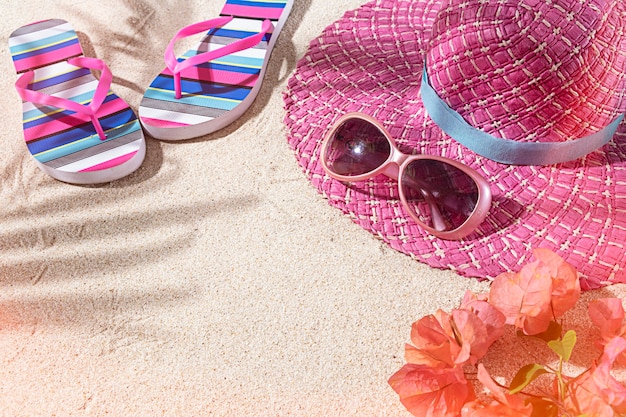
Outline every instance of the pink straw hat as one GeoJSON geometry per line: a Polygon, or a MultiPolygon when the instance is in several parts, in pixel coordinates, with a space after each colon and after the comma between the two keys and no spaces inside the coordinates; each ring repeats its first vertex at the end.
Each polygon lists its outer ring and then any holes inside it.
{"type": "Polygon", "coordinates": [[[463,275],[491,279],[503,271],[518,270],[537,247],[550,248],[578,269],[584,290],[626,281],[626,122],[622,122],[626,106],[626,1],[614,0],[376,0],[346,14],[314,40],[291,78],[284,99],[289,141],[304,172],[329,202],[393,248],[433,267],[452,269],[463,275]],[[459,241],[440,240],[420,229],[402,209],[396,182],[382,176],[348,185],[328,177],[319,162],[320,144],[326,132],[342,114],[360,110],[380,121],[389,131],[403,152],[443,156],[463,162],[485,176],[494,196],[489,215],[477,231],[459,241]]]}

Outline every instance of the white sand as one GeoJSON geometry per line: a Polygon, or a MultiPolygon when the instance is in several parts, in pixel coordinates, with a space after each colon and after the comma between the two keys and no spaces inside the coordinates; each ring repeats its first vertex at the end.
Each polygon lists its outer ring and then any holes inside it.
{"type": "MultiPolygon", "coordinates": [[[[0,48],[0,88],[3,92],[0,179],[0,416],[408,416],[386,380],[402,366],[404,343],[408,341],[411,323],[423,315],[456,306],[466,289],[485,290],[488,286],[447,271],[433,270],[391,249],[328,205],[306,180],[286,142],[281,94],[298,59],[304,55],[309,41],[347,10],[358,7],[361,1],[298,0],[280,37],[259,97],[242,119],[218,133],[178,144],[148,139],[146,162],[135,174],[113,183],[94,187],[70,186],[41,173],[22,143],[20,100],[14,89],[15,74],[7,47],[0,48]]],[[[34,21],[58,17],[69,21],[79,33],[86,54],[106,60],[115,77],[113,89],[136,109],[147,85],[163,66],[162,51],[175,31],[185,25],[217,16],[222,1],[174,0],[55,1],[3,0],[1,30],[5,41],[15,28],[34,21]]],[[[624,285],[585,294],[585,298],[626,294],[624,285]]],[[[578,309],[571,320],[586,323],[583,309],[578,309]]]]}

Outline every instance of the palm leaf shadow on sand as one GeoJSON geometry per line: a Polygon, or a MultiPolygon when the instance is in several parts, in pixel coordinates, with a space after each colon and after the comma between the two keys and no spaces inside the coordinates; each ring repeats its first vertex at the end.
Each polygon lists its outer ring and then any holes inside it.
{"type": "MultiPolygon", "coordinates": [[[[145,183],[158,173],[160,186],[170,186],[179,180],[179,170],[174,166],[162,173],[162,143],[147,138],[147,155],[143,165],[136,173],[112,183],[81,187],[67,185],[41,175],[35,167],[24,169],[25,157],[14,157],[2,176],[9,178],[0,194],[10,202],[0,209],[3,226],[0,230],[0,286],[26,287],[33,285],[53,286],[57,283],[98,279],[107,275],[125,276],[140,267],[166,261],[191,248],[201,232],[197,226],[207,222],[215,213],[253,207],[261,203],[256,195],[239,195],[224,201],[213,199],[203,202],[165,201],[157,207],[146,208],[145,202],[154,190],[145,183]],[[137,206],[137,211],[129,212],[117,209],[121,207],[137,206]],[[42,200],[36,194],[50,196],[42,200]]],[[[210,3],[216,10],[199,16],[191,9],[181,8],[178,1],[153,2],[140,0],[125,0],[115,8],[128,10],[128,14],[120,18],[118,27],[105,26],[93,9],[84,7],[60,8],[59,14],[76,27],[85,55],[102,59],[111,67],[114,77],[112,89],[136,110],[145,88],[163,66],[163,50],[176,30],[185,25],[217,15],[222,2],[210,3]],[[125,74],[136,74],[137,80],[125,74]]],[[[306,0],[298,4],[282,32],[264,81],[264,91],[244,118],[266,106],[271,93],[287,76],[296,65],[295,51],[291,38],[310,3],[306,0]]],[[[60,308],[60,316],[71,315],[73,300],[60,296],[38,301],[46,315],[54,309],[60,308]]],[[[32,305],[27,297],[20,297],[7,304],[17,317],[27,317],[32,305]]],[[[229,134],[246,120],[235,122],[234,126],[220,135],[229,134]]],[[[50,318],[50,324],[63,323],[62,319],[50,318]]],[[[142,303],[142,296],[138,293],[136,303],[142,303]]]]}
{"type": "Polygon", "coordinates": [[[60,212],[61,201],[55,201],[35,207],[27,213],[12,216],[3,214],[4,218],[18,217],[17,226],[12,226],[10,231],[0,232],[0,246],[4,256],[0,264],[0,285],[34,284],[40,281],[51,282],[79,277],[83,278],[98,275],[98,271],[122,274],[146,263],[163,262],[192,246],[199,235],[198,225],[220,212],[252,207],[260,203],[256,197],[249,195],[225,201],[200,202],[189,204],[177,204],[164,208],[156,208],[148,212],[144,210],[129,212],[94,215],[89,212],[86,216],[79,203],[75,205],[79,210],[67,220],[63,213],[55,215],[53,211],[60,212]],[[52,212],[51,216],[42,219],[37,213],[52,212]]]}

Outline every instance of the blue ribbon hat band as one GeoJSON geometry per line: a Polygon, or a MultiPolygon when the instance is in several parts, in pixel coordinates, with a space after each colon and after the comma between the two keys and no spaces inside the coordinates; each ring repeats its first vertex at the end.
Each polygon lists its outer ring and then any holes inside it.
{"type": "Polygon", "coordinates": [[[498,138],[472,126],[458,113],[447,105],[438,95],[429,83],[426,68],[424,66],[421,87],[422,100],[426,110],[433,121],[446,133],[457,141],[478,154],[500,163],[518,165],[549,165],[577,159],[599,148],[611,140],[623,119],[625,115],[621,115],[600,131],[582,138],[564,142],[522,142],[506,139],[498,138]]]}

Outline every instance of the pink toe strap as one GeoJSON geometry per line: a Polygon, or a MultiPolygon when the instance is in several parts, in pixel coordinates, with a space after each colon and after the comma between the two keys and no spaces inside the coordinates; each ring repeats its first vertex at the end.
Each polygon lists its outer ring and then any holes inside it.
{"type": "Polygon", "coordinates": [[[213,29],[221,27],[233,20],[233,16],[225,16],[190,25],[179,30],[167,46],[164,57],[167,68],[174,74],[175,95],[177,99],[182,98],[180,72],[186,68],[200,64],[228,55],[232,53],[250,48],[258,44],[263,38],[273,27],[271,21],[267,19],[263,22],[262,27],[260,32],[241,39],[212,51],[205,52],[188,58],[180,63],[174,53],[174,46],[177,41],[183,38],[213,29]]]}
{"type": "Polygon", "coordinates": [[[15,83],[16,88],[21,98],[25,101],[53,106],[58,108],[65,109],[89,116],[101,140],[106,140],[106,135],[97,117],[97,112],[100,107],[108,95],[112,81],[112,73],[103,61],[97,58],[80,57],[68,59],[67,63],[79,67],[101,71],[101,76],[90,103],[86,106],[71,100],[45,94],[31,89],[29,85],[34,79],[34,71],[30,70],[21,75],[15,83]]]}

